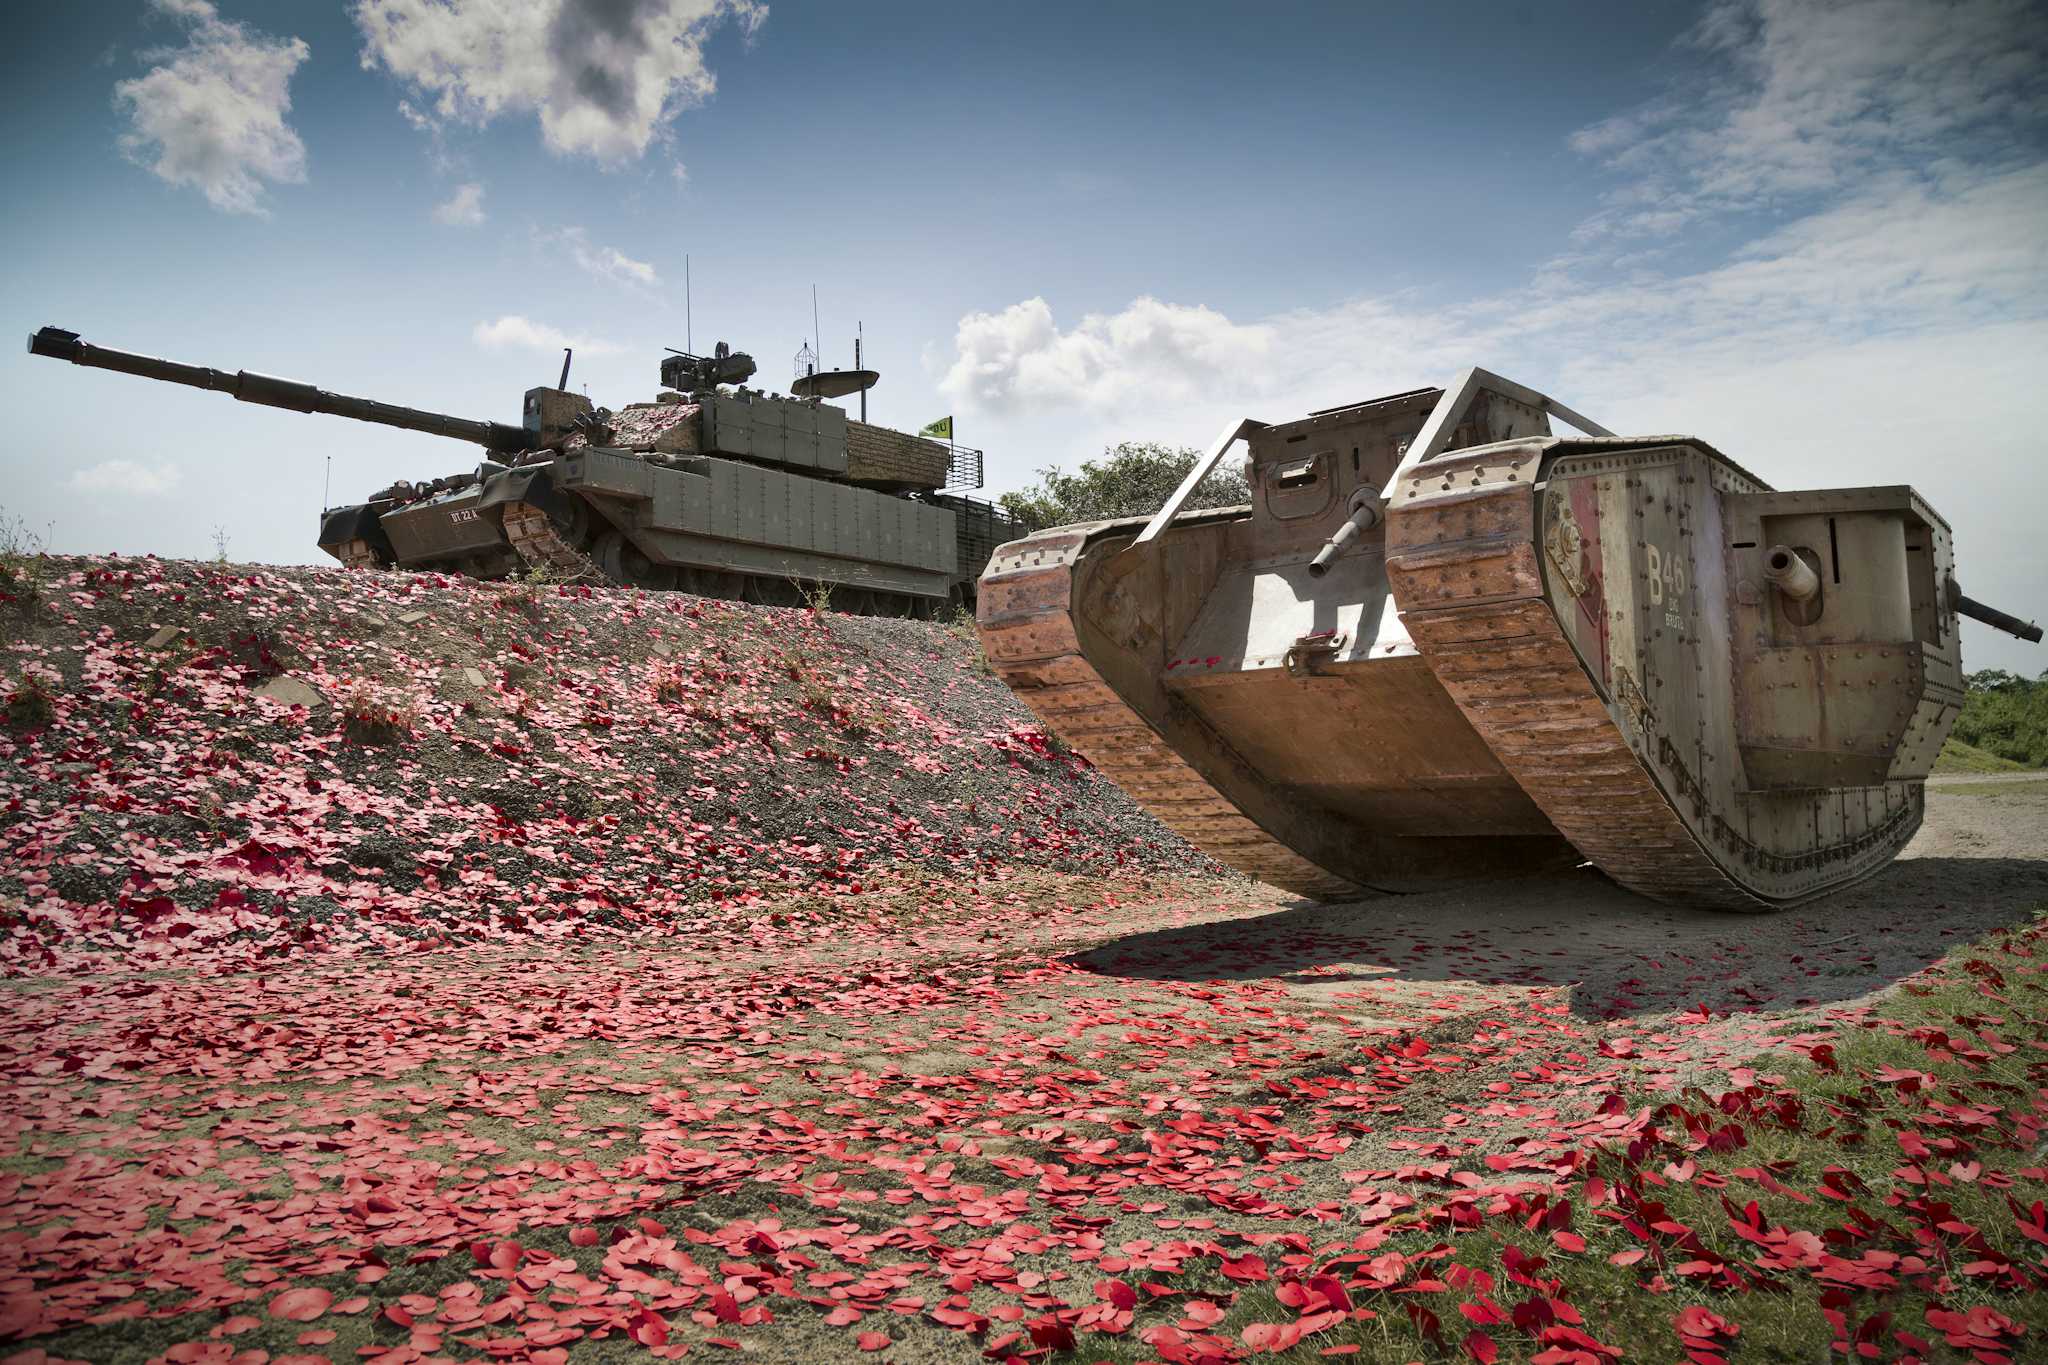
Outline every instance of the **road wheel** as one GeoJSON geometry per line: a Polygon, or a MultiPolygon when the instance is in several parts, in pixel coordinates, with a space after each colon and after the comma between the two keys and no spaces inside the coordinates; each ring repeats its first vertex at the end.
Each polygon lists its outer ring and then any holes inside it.
{"type": "Polygon", "coordinates": [[[613,583],[657,590],[673,586],[673,571],[652,561],[620,531],[612,529],[604,532],[597,539],[593,554],[599,566],[613,583]]]}

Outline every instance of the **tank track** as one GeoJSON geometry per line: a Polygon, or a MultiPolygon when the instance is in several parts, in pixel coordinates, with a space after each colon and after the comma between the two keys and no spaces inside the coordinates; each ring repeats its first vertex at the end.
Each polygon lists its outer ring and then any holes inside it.
{"type": "Polygon", "coordinates": [[[612,580],[591,557],[567,542],[543,510],[525,502],[510,502],[503,507],[502,526],[507,539],[521,559],[532,569],[554,576],[565,582],[599,585],[614,585],[612,580]]]}
{"type": "Polygon", "coordinates": [[[980,629],[985,651],[995,672],[1058,737],[1086,755],[1100,770],[1174,832],[1217,861],[1259,880],[1316,900],[1347,900],[1373,894],[1317,866],[1258,827],[1172,748],[1109,685],[1083,655],[1069,611],[1075,568],[1090,542],[1136,531],[1143,519],[1090,525],[1030,539],[1025,555],[998,553],[981,582],[980,629]]]}
{"type": "Polygon", "coordinates": [[[344,568],[352,570],[374,570],[381,567],[373,549],[367,540],[355,539],[344,543],[337,554],[344,568]]]}
{"type": "Polygon", "coordinates": [[[1593,687],[1547,605],[1540,600],[1472,601],[1484,580],[1471,574],[1487,553],[1469,543],[1461,553],[1403,573],[1408,582],[1464,583],[1468,591],[1447,607],[1403,613],[1411,638],[1454,701],[1528,795],[1577,850],[1620,884],[1647,896],[1730,909],[1766,909],[1766,904],[1729,881],[1692,837],[1649,777],[1593,687]]]}
{"type": "Polygon", "coordinates": [[[1534,452],[1514,464],[1491,451],[1470,457],[1446,455],[1413,469],[1396,490],[1388,520],[1387,571],[1404,623],[1420,653],[1469,721],[1528,795],[1577,850],[1619,884],[1654,899],[1732,910],[1765,910],[1794,902],[1762,899],[1730,879],[1685,826],[1600,695],[1547,601],[1536,533],[1541,467],[1534,452]]]}

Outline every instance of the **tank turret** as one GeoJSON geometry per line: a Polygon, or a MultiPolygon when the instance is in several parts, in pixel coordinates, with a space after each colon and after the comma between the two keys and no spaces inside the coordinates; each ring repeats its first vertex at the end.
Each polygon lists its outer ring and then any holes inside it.
{"type": "Polygon", "coordinates": [[[800,602],[811,584],[829,586],[833,604],[843,610],[922,613],[971,599],[981,566],[995,543],[1024,529],[988,505],[944,490],[963,453],[952,446],[852,420],[822,401],[749,391],[754,360],[721,342],[709,357],[675,351],[661,361],[659,398],[611,411],[568,389],[568,357],[557,384],[525,391],[520,426],[477,420],[330,392],[313,385],[246,371],[231,373],[88,344],[73,332],[46,326],[28,340],[31,354],[216,392],[289,411],[329,414],[483,446],[487,457],[472,470],[389,486],[361,504],[323,510],[318,544],[347,566],[433,568],[492,578],[519,572],[766,601],[800,602]]]}
{"type": "Polygon", "coordinates": [[[1315,412],[1285,423],[1234,423],[1156,516],[1051,529],[999,549],[984,574],[977,617],[992,666],[1056,732],[1196,845],[1255,877],[1324,900],[1592,864],[1623,885],[1660,899],[1747,911],[1792,905],[1880,870],[1919,828],[1925,780],[1964,700],[1959,614],[2038,642],[2040,630],[1962,594],[1947,523],[1910,487],[1778,492],[1695,437],[1619,437],[1541,394],[1476,368],[1453,384],[1315,412]],[[1248,444],[1252,506],[1182,513],[1179,504],[1240,438],[1248,444]],[[1553,417],[1587,435],[1554,436],[1553,417]]]}

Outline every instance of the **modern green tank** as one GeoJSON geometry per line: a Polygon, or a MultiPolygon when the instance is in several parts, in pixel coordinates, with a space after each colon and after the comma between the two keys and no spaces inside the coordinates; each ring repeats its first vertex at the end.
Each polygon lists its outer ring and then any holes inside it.
{"type": "Polygon", "coordinates": [[[816,586],[829,586],[834,609],[919,616],[973,600],[977,580],[994,547],[1030,529],[991,504],[956,491],[963,468],[979,473],[980,453],[858,421],[824,402],[749,389],[755,362],[721,343],[710,357],[675,352],[662,360],[658,398],[610,411],[567,389],[567,364],[558,386],[528,389],[519,426],[461,418],[328,392],[311,385],[244,371],[231,373],[90,345],[73,332],[46,326],[28,341],[32,354],[230,394],[242,401],[399,427],[481,445],[488,454],[473,470],[416,484],[401,481],[357,504],[323,510],[318,545],[348,567],[436,569],[487,579],[523,572],[756,601],[796,603],[816,586]]]}

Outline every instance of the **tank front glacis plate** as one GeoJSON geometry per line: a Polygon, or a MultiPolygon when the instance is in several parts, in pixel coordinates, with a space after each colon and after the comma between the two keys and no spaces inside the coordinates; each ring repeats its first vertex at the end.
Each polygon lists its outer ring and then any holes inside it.
{"type": "Polygon", "coordinates": [[[474,486],[454,492],[438,495],[386,513],[380,521],[400,564],[406,565],[462,558],[503,548],[506,542],[496,521],[476,507],[483,489],[474,486]]]}

